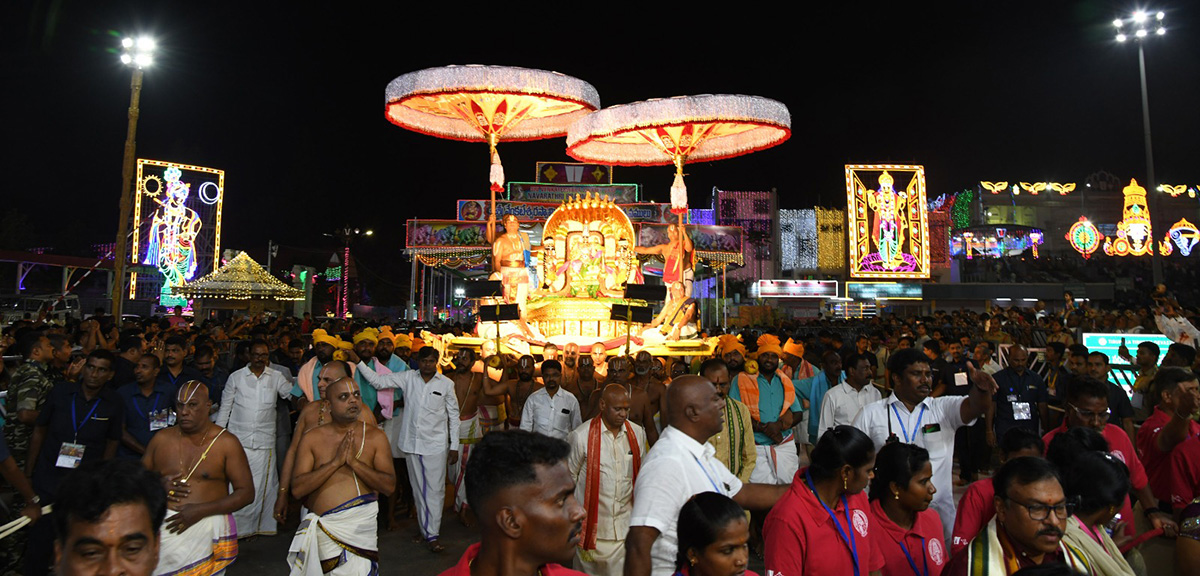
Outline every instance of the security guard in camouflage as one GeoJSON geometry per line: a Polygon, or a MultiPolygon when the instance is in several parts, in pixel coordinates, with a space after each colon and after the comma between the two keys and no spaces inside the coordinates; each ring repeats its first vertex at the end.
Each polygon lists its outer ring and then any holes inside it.
{"type": "MultiPolygon", "coordinates": [[[[27,454],[36,419],[54,384],[49,371],[49,365],[53,352],[49,339],[41,333],[36,331],[23,334],[13,349],[22,354],[25,360],[14,372],[9,385],[7,399],[8,417],[4,425],[5,439],[19,469],[25,472],[27,454]]],[[[0,574],[7,576],[21,573],[21,553],[25,546],[27,529],[0,540],[0,574]]],[[[18,494],[8,520],[15,519],[24,503],[18,494]]]]}

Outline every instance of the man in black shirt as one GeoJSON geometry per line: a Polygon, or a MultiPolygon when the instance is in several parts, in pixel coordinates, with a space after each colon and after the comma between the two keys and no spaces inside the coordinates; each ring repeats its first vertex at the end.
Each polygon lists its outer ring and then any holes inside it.
{"type": "MultiPolygon", "coordinates": [[[[51,392],[37,419],[30,446],[28,467],[32,472],[32,485],[43,506],[56,500],[61,482],[69,472],[83,463],[111,459],[115,456],[122,434],[125,407],[117,394],[106,386],[113,374],[114,356],[107,350],[97,349],[87,357],[80,382],[58,384],[51,392]]],[[[32,526],[25,556],[25,575],[46,575],[52,562],[54,533],[52,514],[32,526]]]]}

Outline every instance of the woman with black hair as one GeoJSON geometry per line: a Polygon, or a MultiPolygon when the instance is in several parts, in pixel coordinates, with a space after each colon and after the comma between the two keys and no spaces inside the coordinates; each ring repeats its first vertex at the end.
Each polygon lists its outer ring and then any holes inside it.
{"type": "Polygon", "coordinates": [[[871,479],[875,462],[874,444],[866,434],[851,426],[841,425],[826,431],[819,439],[811,455],[811,465],[797,472],[790,487],[767,516],[764,527],[765,567],[768,573],[848,576],[878,575],[885,561],[869,538],[870,519],[869,504],[864,491],[871,479]]]}
{"type": "Polygon", "coordinates": [[[753,572],[747,571],[748,556],[749,526],[743,509],[729,497],[715,492],[702,492],[690,498],[681,509],[678,521],[678,548],[676,564],[676,576],[758,576],[753,572]]]}
{"type": "Polygon", "coordinates": [[[1091,451],[1076,455],[1070,467],[1064,470],[1064,490],[1068,499],[1076,502],[1074,514],[1068,521],[1063,541],[1086,553],[1096,573],[1108,576],[1134,576],[1135,572],[1120,551],[1119,546],[1132,539],[1124,533],[1123,527],[1128,519],[1120,519],[1117,513],[1130,489],[1128,468],[1115,457],[1107,453],[1091,451]]]}
{"type": "Polygon", "coordinates": [[[875,475],[870,486],[871,511],[875,529],[871,535],[873,546],[878,549],[885,562],[881,573],[885,576],[939,576],[950,555],[945,550],[941,520],[937,512],[929,508],[936,490],[932,483],[932,468],[927,450],[911,444],[894,443],[883,446],[876,458],[875,475]]]}

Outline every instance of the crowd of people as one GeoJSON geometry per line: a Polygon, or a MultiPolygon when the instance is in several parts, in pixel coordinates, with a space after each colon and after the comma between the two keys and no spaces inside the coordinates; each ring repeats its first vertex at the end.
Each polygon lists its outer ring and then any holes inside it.
{"type": "Polygon", "coordinates": [[[592,345],[540,346],[537,355],[500,354],[490,339],[478,349],[449,343],[462,327],[391,325],[375,321],[253,317],[191,323],[179,315],[120,323],[102,314],[67,327],[20,321],[4,331],[6,405],[0,471],[15,490],[12,518],[27,516],[33,525],[0,539],[6,574],[41,574],[115,553],[136,574],[218,574],[236,560],[239,540],[273,535],[298,517],[286,560],[292,574],[366,574],[378,569],[378,532],[415,517],[414,539],[437,554],[447,489],[458,521],[477,527],[481,539],[448,574],[575,574],[671,575],[740,574],[756,556],[769,574],[1012,574],[1035,565],[1091,574],[1146,574],[1137,541],[1158,536],[1175,542],[1177,573],[1200,574],[1200,436],[1194,327],[1187,312],[1160,289],[1153,304],[1109,311],[1068,297],[1060,310],[1035,307],[789,323],[712,336],[712,355],[658,357],[592,345]],[[1081,331],[1162,332],[1176,342],[1165,350],[1147,341],[1120,353],[1133,375],[1129,392],[1109,379],[1110,358],[1079,343],[1081,331]],[[1137,535],[1134,508],[1146,519],[1137,535]]]}

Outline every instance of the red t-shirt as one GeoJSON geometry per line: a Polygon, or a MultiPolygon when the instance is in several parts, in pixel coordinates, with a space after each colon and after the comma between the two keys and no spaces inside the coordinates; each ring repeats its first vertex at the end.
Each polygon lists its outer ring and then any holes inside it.
{"type": "MultiPolygon", "coordinates": [[[[776,576],[845,576],[854,574],[854,557],[851,551],[851,543],[842,538],[829,514],[807,485],[805,475],[807,468],[797,472],[790,487],[767,515],[763,529],[766,573],[776,576]]],[[[882,569],[885,561],[871,541],[869,529],[871,525],[868,498],[862,492],[845,496],[849,510],[839,501],[833,511],[841,528],[852,540],[859,564],[859,575],[866,576],[869,572],[882,569]]]]}
{"type": "Polygon", "coordinates": [[[956,517],[952,533],[951,546],[951,555],[956,553],[967,546],[986,526],[995,515],[994,494],[994,486],[991,478],[987,478],[972,483],[967,489],[958,504],[956,517]]]}
{"type": "MultiPolygon", "coordinates": [[[[1131,486],[1133,490],[1141,490],[1147,485],[1148,481],[1147,475],[1142,463],[1132,445],[1128,436],[1123,429],[1112,424],[1107,424],[1101,433],[1109,444],[1110,454],[1123,462],[1129,468],[1131,486]]],[[[1136,535],[1134,518],[1130,499],[1127,495],[1120,512],[1122,517],[1126,522],[1126,533],[1132,537],[1136,535]]],[[[1065,421],[1061,426],[1047,433],[1043,438],[1045,444],[1047,448],[1054,437],[1058,434],[1067,430],[1065,421]]]]}
{"type": "MultiPolygon", "coordinates": [[[[480,543],[475,543],[468,548],[455,566],[441,573],[440,576],[470,576],[470,565],[479,552],[480,543]]],[[[585,573],[570,569],[557,564],[546,564],[540,567],[539,572],[542,576],[587,576],[585,573]]]]}
{"type": "Polygon", "coordinates": [[[873,523],[871,537],[872,545],[884,559],[883,576],[912,576],[915,572],[911,562],[916,564],[915,573],[930,576],[939,576],[949,559],[943,540],[944,534],[940,518],[937,512],[931,508],[917,513],[912,530],[906,530],[897,525],[887,516],[878,500],[870,502],[873,523]],[[901,543],[908,551],[907,557],[901,543]]]}
{"type": "MultiPolygon", "coordinates": [[[[1142,424],[1137,434],[1137,447],[1139,455],[1147,471],[1150,488],[1154,496],[1161,501],[1166,501],[1170,498],[1171,485],[1170,462],[1171,452],[1163,452],[1158,449],[1156,440],[1161,431],[1171,420],[1171,416],[1156,406],[1149,418],[1142,424]]],[[[1188,432],[1189,437],[1200,435],[1200,424],[1190,420],[1188,432]]]]}
{"type": "Polygon", "coordinates": [[[1169,461],[1169,500],[1176,511],[1185,507],[1195,498],[1200,495],[1200,436],[1192,435],[1172,450],[1169,461]]]}

